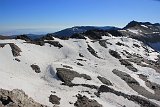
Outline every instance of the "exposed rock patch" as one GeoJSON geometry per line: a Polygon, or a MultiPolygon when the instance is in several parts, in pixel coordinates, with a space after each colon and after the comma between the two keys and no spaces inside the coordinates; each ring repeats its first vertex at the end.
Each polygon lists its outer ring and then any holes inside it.
{"type": "Polygon", "coordinates": [[[45,41],[45,43],[49,43],[49,44],[59,48],[60,48],[64,47],[57,41],[45,41]]]}
{"type": "Polygon", "coordinates": [[[31,98],[30,98],[21,90],[15,89],[11,91],[0,89],[0,107],[48,107],[46,106],[45,106],[36,102],[31,98]]]}
{"type": "Polygon", "coordinates": [[[81,34],[75,33],[77,34],[73,34],[70,38],[79,39],[86,39],[84,35],[82,34],[81,34]]]}
{"type": "Polygon", "coordinates": [[[90,53],[94,56],[98,58],[100,58],[97,54],[97,52],[89,45],[88,44],[88,48],[87,48],[90,53]]]}
{"type": "Polygon", "coordinates": [[[117,42],[116,45],[122,46],[126,46],[122,43],[120,42],[117,42]]]}
{"type": "Polygon", "coordinates": [[[137,44],[134,44],[132,45],[138,48],[139,48],[141,47],[137,44]]]}
{"type": "Polygon", "coordinates": [[[9,43],[10,46],[12,50],[12,53],[14,57],[19,56],[20,56],[20,52],[22,52],[20,48],[16,45],[13,43],[9,43]]]}
{"type": "Polygon", "coordinates": [[[7,44],[0,44],[0,48],[2,48],[7,44]]]}
{"type": "Polygon", "coordinates": [[[122,58],[121,57],[119,53],[115,51],[110,49],[109,51],[110,55],[111,55],[116,58],[118,59],[122,58]]]}
{"type": "Polygon", "coordinates": [[[158,105],[146,99],[139,96],[132,95],[128,95],[119,91],[117,91],[107,86],[103,85],[101,85],[98,91],[99,92],[95,94],[97,95],[101,95],[99,94],[103,92],[108,92],[113,93],[118,96],[122,96],[127,99],[132,101],[138,104],[140,104],[141,107],[160,107],[158,105]]]}
{"type": "Polygon", "coordinates": [[[49,98],[49,102],[53,103],[51,104],[55,104],[59,105],[60,103],[61,98],[60,98],[55,95],[50,95],[49,98]]]}
{"type": "Polygon", "coordinates": [[[159,96],[160,96],[160,85],[152,82],[147,79],[147,76],[143,75],[144,74],[139,74],[139,77],[143,80],[145,81],[146,86],[153,90],[154,90],[155,94],[159,96]]]}
{"type": "Polygon", "coordinates": [[[20,35],[15,38],[18,39],[19,39],[27,41],[31,41],[31,39],[26,35],[20,35]]]}
{"type": "Polygon", "coordinates": [[[140,84],[133,78],[128,74],[118,70],[114,69],[112,72],[118,76],[123,80],[134,90],[143,96],[146,97],[150,99],[154,99],[160,101],[160,96],[152,93],[146,90],[144,87],[140,86],[140,84]]]}
{"type": "Polygon", "coordinates": [[[16,58],[15,59],[16,61],[20,62],[20,59],[16,58]]]}
{"type": "Polygon", "coordinates": [[[67,65],[63,65],[63,67],[71,69],[74,69],[72,67],[67,65]]]}
{"type": "Polygon", "coordinates": [[[103,77],[99,76],[97,77],[103,84],[108,85],[112,85],[112,83],[110,81],[103,77]]]}
{"type": "Polygon", "coordinates": [[[92,100],[86,97],[87,96],[83,96],[79,94],[77,96],[76,94],[77,100],[74,104],[75,107],[101,107],[103,106],[96,101],[97,100],[92,100]]]}
{"type": "Polygon", "coordinates": [[[81,66],[85,66],[84,65],[78,62],[77,65],[81,66]]]}
{"type": "Polygon", "coordinates": [[[36,73],[40,73],[41,71],[39,66],[34,64],[32,64],[31,67],[36,73]]]}
{"type": "Polygon", "coordinates": [[[80,57],[84,57],[80,52],[79,55],[80,57]]]}
{"type": "Polygon", "coordinates": [[[57,70],[57,75],[61,81],[67,84],[73,83],[71,81],[76,77],[80,77],[81,78],[82,77],[87,80],[91,80],[91,77],[85,74],[79,74],[78,72],[71,70],[63,68],[59,68],[55,69],[57,70]]]}
{"type": "Polygon", "coordinates": [[[133,66],[130,62],[125,59],[120,59],[119,62],[120,60],[121,64],[128,68],[130,70],[134,72],[135,72],[139,71],[134,67],[133,66]]]}
{"type": "Polygon", "coordinates": [[[83,61],[88,61],[83,59],[78,59],[76,60],[83,61]]]}
{"type": "Polygon", "coordinates": [[[106,40],[99,40],[99,43],[102,47],[107,48],[108,48],[106,44],[106,40]]]}

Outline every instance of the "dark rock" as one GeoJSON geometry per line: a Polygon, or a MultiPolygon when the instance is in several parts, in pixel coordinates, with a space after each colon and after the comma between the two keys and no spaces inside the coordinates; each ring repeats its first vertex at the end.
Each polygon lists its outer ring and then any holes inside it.
{"type": "Polygon", "coordinates": [[[16,61],[20,62],[20,59],[16,58],[15,59],[16,61]]]}
{"type": "Polygon", "coordinates": [[[1,42],[0,47],[1,48],[3,48],[6,44],[3,43],[3,45],[1,42]]]}
{"type": "Polygon", "coordinates": [[[62,68],[58,68],[56,69],[57,71],[57,75],[61,81],[67,83],[67,84],[71,83],[72,80],[76,77],[81,77],[79,78],[83,77],[84,79],[91,80],[91,77],[85,74],[79,74],[78,72],[68,69],[62,68]]]}
{"type": "Polygon", "coordinates": [[[110,81],[103,77],[99,76],[97,77],[103,84],[108,85],[112,85],[112,83],[110,81]]]}
{"type": "Polygon", "coordinates": [[[44,40],[54,40],[53,35],[51,34],[47,34],[47,35],[42,37],[41,39],[44,40]]]}
{"type": "Polygon", "coordinates": [[[137,44],[134,44],[132,45],[138,48],[139,48],[141,47],[137,44]]]}
{"type": "Polygon", "coordinates": [[[44,46],[45,42],[43,41],[32,41],[32,43],[37,45],[44,46]]]}
{"type": "Polygon", "coordinates": [[[137,92],[141,95],[145,97],[150,99],[154,99],[158,101],[160,101],[160,94],[159,96],[160,91],[154,91],[157,93],[154,94],[145,89],[144,87],[140,86],[140,84],[133,78],[128,74],[118,70],[113,69],[115,70],[111,71],[118,76],[128,84],[133,90],[137,92]]]}
{"type": "Polygon", "coordinates": [[[109,52],[112,56],[118,59],[122,58],[121,57],[119,53],[115,51],[110,49],[109,52]]]}
{"type": "Polygon", "coordinates": [[[83,59],[78,59],[76,60],[83,61],[88,61],[83,59]]]}
{"type": "Polygon", "coordinates": [[[13,102],[9,96],[1,96],[0,98],[0,102],[1,101],[3,105],[8,105],[9,103],[13,103],[13,102]]]}
{"type": "Polygon", "coordinates": [[[77,65],[81,66],[85,66],[84,65],[78,62],[77,65]]]}
{"type": "Polygon", "coordinates": [[[31,41],[31,39],[26,35],[20,35],[15,38],[18,39],[19,39],[27,41],[31,41]]]}
{"type": "Polygon", "coordinates": [[[79,55],[80,57],[84,57],[80,52],[79,55]]]}
{"type": "Polygon", "coordinates": [[[20,56],[20,52],[22,52],[20,48],[16,45],[13,43],[9,43],[10,46],[12,50],[12,53],[14,57],[19,56],[20,56]]]}
{"type": "Polygon", "coordinates": [[[57,47],[62,48],[63,46],[57,41],[45,41],[45,43],[49,43],[49,44],[54,46],[57,47]]]}
{"type": "Polygon", "coordinates": [[[36,73],[40,73],[41,71],[39,66],[34,64],[32,64],[31,67],[36,73]]]}
{"type": "Polygon", "coordinates": [[[49,98],[49,102],[53,103],[51,104],[55,104],[59,105],[60,103],[61,98],[60,98],[55,95],[50,95],[49,98]]]}
{"type": "Polygon", "coordinates": [[[85,35],[91,39],[97,40],[98,39],[102,39],[102,36],[107,35],[108,35],[105,31],[101,30],[94,29],[96,30],[89,30],[83,33],[85,34],[85,35]]]}
{"type": "Polygon", "coordinates": [[[75,33],[77,34],[73,34],[70,38],[79,39],[86,39],[84,35],[82,34],[81,34],[75,33]]]}
{"type": "Polygon", "coordinates": [[[123,46],[125,46],[123,43],[117,42],[116,45],[123,46]]]}
{"type": "Polygon", "coordinates": [[[141,107],[160,107],[158,105],[152,102],[147,99],[143,98],[139,96],[131,95],[126,94],[119,91],[117,91],[107,86],[103,85],[101,85],[98,91],[98,93],[94,93],[99,96],[100,93],[104,92],[108,92],[113,93],[118,96],[122,96],[127,99],[132,101],[138,104],[140,104],[141,107]]]}
{"type": "Polygon", "coordinates": [[[67,65],[63,65],[63,67],[71,69],[73,69],[73,68],[67,65]]]}
{"type": "Polygon", "coordinates": [[[99,40],[99,43],[102,47],[107,48],[106,41],[107,40],[99,40]]]}
{"type": "Polygon", "coordinates": [[[75,97],[77,97],[77,100],[74,104],[74,106],[79,107],[101,107],[103,106],[96,101],[97,100],[92,100],[86,97],[87,96],[83,96],[79,94],[75,97]]]}
{"type": "Polygon", "coordinates": [[[100,58],[97,54],[97,52],[89,45],[88,44],[88,48],[87,48],[90,53],[94,56],[98,58],[100,58]]]}
{"type": "Polygon", "coordinates": [[[111,30],[107,31],[107,32],[114,36],[119,37],[119,36],[123,36],[121,32],[117,30],[111,30]]]}
{"type": "Polygon", "coordinates": [[[118,70],[114,69],[112,72],[115,74],[128,83],[131,84],[139,85],[139,83],[133,78],[128,74],[118,70]]]}
{"type": "Polygon", "coordinates": [[[121,64],[128,68],[130,70],[134,72],[135,72],[139,71],[134,67],[133,66],[130,62],[125,59],[120,59],[119,62],[120,60],[121,64]]]}

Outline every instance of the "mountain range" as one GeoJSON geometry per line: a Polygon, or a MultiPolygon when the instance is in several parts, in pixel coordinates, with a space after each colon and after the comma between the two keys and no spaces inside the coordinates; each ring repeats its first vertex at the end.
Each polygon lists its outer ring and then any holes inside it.
{"type": "Polygon", "coordinates": [[[38,37],[35,35],[18,35],[10,37],[0,36],[0,107],[160,107],[160,52],[158,51],[157,44],[160,43],[160,24],[152,24],[148,22],[140,22],[132,21],[122,29],[111,27],[105,27],[101,28],[93,27],[76,27],[70,28],[60,31],[62,33],[51,33],[38,37]],[[65,33],[70,32],[72,33],[65,33]]]}

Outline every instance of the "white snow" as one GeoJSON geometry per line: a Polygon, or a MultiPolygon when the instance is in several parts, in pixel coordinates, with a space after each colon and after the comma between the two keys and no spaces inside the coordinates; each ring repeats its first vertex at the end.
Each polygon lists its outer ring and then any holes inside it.
{"type": "MultiPolygon", "coordinates": [[[[69,104],[69,102],[75,103],[77,99],[75,96],[79,93],[80,94],[85,95],[92,100],[91,95],[97,100],[97,101],[105,107],[120,107],[124,105],[132,107],[140,107],[133,102],[116,95],[109,93],[104,93],[100,96],[103,98],[99,98],[94,95],[95,89],[91,89],[80,86],[70,87],[62,85],[61,86],[61,82],[56,75],[56,68],[62,68],[64,65],[71,66],[73,70],[81,74],[86,74],[91,76],[92,80],[87,80],[83,78],[79,78],[77,77],[73,79],[72,83],[85,84],[89,84],[99,86],[103,84],[97,79],[97,76],[102,76],[106,78],[111,81],[113,85],[111,87],[118,91],[128,94],[133,95],[140,95],[128,86],[126,82],[112,73],[112,69],[117,69],[121,71],[125,72],[129,74],[139,82],[141,86],[145,87],[147,90],[153,93],[153,90],[149,89],[139,77],[134,73],[129,70],[124,66],[120,64],[119,60],[111,56],[108,51],[111,49],[116,51],[120,54],[122,58],[127,58],[121,52],[127,51],[131,54],[138,54],[147,59],[152,60],[156,60],[159,53],[155,52],[152,52],[147,55],[143,47],[138,48],[133,46],[133,44],[137,44],[141,47],[142,43],[136,40],[130,38],[124,37],[113,37],[115,36],[105,37],[102,38],[108,42],[112,43],[112,45],[106,44],[108,48],[101,47],[98,42],[93,42],[88,37],[87,40],[72,39],[66,40],[62,40],[55,38],[55,41],[59,41],[63,46],[60,50],[58,47],[50,46],[49,44],[45,44],[45,46],[41,46],[33,44],[23,43],[26,41],[20,40],[0,40],[0,43],[14,43],[22,50],[21,55],[16,58],[20,59],[20,62],[15,61],[15,57],[13,57],[10,46],[8,45],[0,49],[0,88],[11,90],[16,88],[21,89],[30,97],[31,97],[36,101],[49,106],[54,106],[49,101],[48,97],[52,94],[54,94],[61,98],[59,107],[74,107],[74,104],[69,104]],[[98,56],[102,58],[102,59],[97,58],[90,53],[87,49],[87,43],[96,51],[98,56]],[[34,72],[30,66],[32,64],[36,64],[41,68],[41,73],[38,74],[34,72]],[[119,46],[115,44],[119,42],[123,43],[126,46],[119,46]],[[92,94],[82,93],[83,90],[88,90],[92,94]],[[78,61],[85,66],[81,66],[77,65],[78,61]],[[79,53],[85,56],[83,58],[79,57],[79,53]],[[87,61],[79,61],[76,59],[83,59],[87,61]],[[57,93],[52,93],[51,91],[55,91],[57,93]]],[[[138,65],[134,64],[135,67],[138,68],[138,73],[142,73],[149,76],[149,80],[153,82],[160,83],[160,79],[159,75],[154,70],[149,68],[139,67],[138,65]]],[[[135,30],[128,30],[134,33],[139,33],[139,31],[135,30]]],[[[154,50],[149,47],[148,48],[149,52],[154,50]]]]}
{"type": "Polygon", "coordinates": [[[140,25],[143,27],[148,28],[146,25],[140,25]]]}

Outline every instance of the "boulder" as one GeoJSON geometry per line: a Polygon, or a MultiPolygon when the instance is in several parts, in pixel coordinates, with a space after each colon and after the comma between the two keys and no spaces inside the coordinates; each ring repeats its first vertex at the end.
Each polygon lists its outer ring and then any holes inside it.
{"type": "Polygon", "coordinates": [[[40,73],[41,71],[39,66],[34,64],[32,64],[31,67],[36,73],[40,73]]]}
{"type": "Polygon", "coordinates": [[[55,95],[50,95],[49,98],[49,102],[53,103],[51,104],[55,104],[59,105],[60,103],[61,98],[60,98],[55,95]]]}
{"type": "Polygon", "coordinates": [[[77,100],[74,104],[75,107],[104,107],[100,104],[95,100],[90,99],[85,96],[83,96],[79,94],[75,97],[77,97],[77,100]]]}

